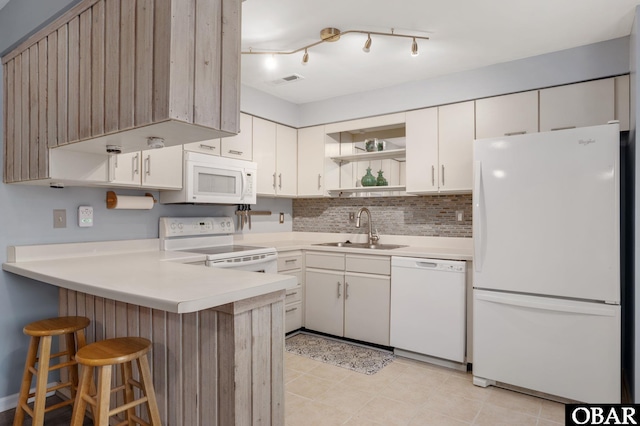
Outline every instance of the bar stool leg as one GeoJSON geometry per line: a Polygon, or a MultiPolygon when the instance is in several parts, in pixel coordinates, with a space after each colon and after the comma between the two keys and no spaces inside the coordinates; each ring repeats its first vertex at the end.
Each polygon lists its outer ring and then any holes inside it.
{"type": "Polygon", "coordinates": [[[44,423],[44,419],[49,368],[51,349],[52,336],[43,336],[41,340],[40,356],[38,360],[37,377],[35,396],[33,411],[33,426],[42,426],[44,423]]]}
{"type": "MultiPolygon", "coordinates": [[[[76,394],[71,422],[71,426],[82,426],[86,410],[87,403],[82,395],[88,391],[86,390],[91,388],[93,373],[94,368],[89,366],[83,366],[81,370],[81,377],[76,394]]],[[[93,411],[95,420],[95,411],[93,411]]]]}
{"type": "Polygon", "coordinates": [[[111,387],[112,365],[104,366],[98,367],[98,386],[96,398],[97,402],[97,407],[94,413],[97,417],[97,425],[109,425],[110,396],[111,392],[111,387]]]}
{"type": "MultiPolygon", "coordinates": [[[[69,367],[69,381],[72,384],[70,388],[71,399],[75,399],[76,392],[78,384],[78,371],[77,364],[69,367]]],[[[68,361],[74,360],[76,351],[75,347],[75,338],[73,332],[65,336],[66,343],[68,356],[68,361]]]]}
{"type": "MultiPolygon", "coordinates": [[[[124,389],[124,400],[125,404],[129,404],[135,400],[134,395],[133,388],[130,382],[132,375],[132,366],[131,362],[126,362],[121,365],[121,372],[124,389]]],[[[130,408],[125,411],[125,418],[128,422],[128,426],[137,426],[134,420],[135,412],[135,408],[130,408]]]]}
{"type": "Polygon", "coordinates": [[[141,381],[147,399],[147,409],[152,426],[161,426],[160,414],[158,407],[149,364],[146,355],[144,355],[137,359],[137,363],[141,381]]]}
{"type": "Polygon", "coordinates": [[[23,406],[26,405],[31,385],[33,375],[29,367],[35,366],[40,338],[38,337],[31,337],[24,370],[22,383],[14,418],[13,426],[22,426],[24,421],[25,413],[23,406]]]}

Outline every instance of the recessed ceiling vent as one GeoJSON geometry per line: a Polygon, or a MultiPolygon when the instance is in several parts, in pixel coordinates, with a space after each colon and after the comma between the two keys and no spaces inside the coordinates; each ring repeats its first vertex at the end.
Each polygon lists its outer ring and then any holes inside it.
{"type": "Polygon", "coordinates": [[[300,80],[304,79],[304,77],[298,74],[292,74],[287,76],[283,77],[270,81],[271,84],[276,85],[280,85],[292,83],[300,80]]]}

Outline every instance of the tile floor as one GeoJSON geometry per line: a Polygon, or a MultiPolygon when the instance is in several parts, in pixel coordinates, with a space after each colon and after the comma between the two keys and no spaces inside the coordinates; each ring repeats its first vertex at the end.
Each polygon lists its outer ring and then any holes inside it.
{"type": "Polygon", "coordinates": [[[465,373],[403,358],[398,358],[375,375],[366,375],[285,352],[285,413],[287,426],[329,426],[334,425],[365,426],[468,425],[551,426],[564,424],[564,405],[554,402],[494,387],[482,388],[472,385],[472,375],[465,373]]]}

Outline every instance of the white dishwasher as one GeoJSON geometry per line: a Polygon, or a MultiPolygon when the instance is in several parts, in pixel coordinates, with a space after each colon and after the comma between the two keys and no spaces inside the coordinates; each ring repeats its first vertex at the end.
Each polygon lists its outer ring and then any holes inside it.
{"type": "Polygon", "coordinates": [[[391,263],[391,288],[390,345],[398,349],[462,363],[465,359],[466,319],[465,262],[433,259],[398,257],[393,256],[391,263]]]}

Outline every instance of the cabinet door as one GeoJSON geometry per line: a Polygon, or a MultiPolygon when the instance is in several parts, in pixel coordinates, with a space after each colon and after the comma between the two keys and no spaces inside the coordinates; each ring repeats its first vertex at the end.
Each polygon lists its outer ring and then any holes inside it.
{"type": "Polygon", "coordinates": [[[111,184],[125,186],[141,186],[141,163],[142,153],[138,151],[129,153],[115,155],[110,158],[110,178],[109,180],[111,184]]]}
{"type": "Polygon", "coordinates": [[[284,196],[297,196],[297,130],[288,126],[276,125],[276,139],[277,143],[276,150],[277,157],[276,161],[277,183],[276,194],[284,196]]]}
{"type": "Polygon", "coordinates": [[[305,274],[305,328],[338,336],[343,336],[344,290],[344,277],[343,272],[339,272],[318,270],[307,270],[305,274]]]}
{"type": "Polygon", "coordinates": [[[187,151],[191,151],[198,152],[206,154],[215,155],[220,155],[221,139],[212,139],[203,141],[186,144],[183,145],[183,149],[187,151]]]}
{"type": "Polygon", "coordinates": [[[182,146],[178,145],[159,149],[142,151],[142,183],[143,187],[167,189],[182,189],[182,146]]]}
{"type": "Polygon", "coordinates": [[[615,118],[615,87],[614,78],[606,79],[549,88],[540,90],[540,132],[566,128],[581,127],[606,124],[615,118]]]}
{"type": "Polygon", "coordinates": [[[530,133],[538,132],[538,91],[531,91],[476,100],[476,116],[475,120],[476,128],[476,138],[480,139],[485,138],[498,137],[508,135],[530,133]]]}
{"type": "Polygon", "coordinates": [[[406,112],[406,192],[411,193],[429,193],[438,192],[438,107],[406,112]]]}
{"type": "Polygon", "coordinates": [[[241,113],[240,116],[240,131],[237,135],[221,139],[221,155],[227,157],[252,161],[252,116],[241,113]]]}
{"type": "Polygon", "coordinates": [[[344,336],[352,339],[389,346],[390,317],[390,277],[352,273],[345,273],[345,281],[344,336]]]}
{"type": "Polygon", "coordinates": [[[253,118],[253,159],[258,165],[257,195],[276,195],[276,123],[258,118],[253,118]]]}
{"type": "Polygon", "coordinates": [[[298,130],[298,196],[322,196],[324,192],[324,166],[325,154],[324,141],[325,135],[324,126],[316,126],[298,130]]]}
{"type": "Polygon", "coordinates": [[[473,101],[439,107],[438,118],[439,140],[438,146],[439,156],[439,186],[440,192],[472,192],[472,178],[473,142],[475,137],[474,124],[475,117],[473,101]]]}

